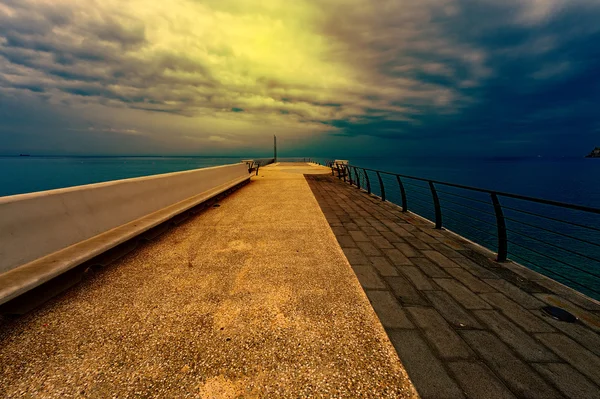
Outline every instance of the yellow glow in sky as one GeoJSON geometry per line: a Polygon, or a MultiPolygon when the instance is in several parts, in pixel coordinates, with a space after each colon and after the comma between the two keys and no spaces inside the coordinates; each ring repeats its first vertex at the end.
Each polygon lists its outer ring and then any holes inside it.
{"type": "Polygon", "coordinates": [[[421,3],[385,0],[374,6],[369,0],[301,0],[297,1],[277,0],[252,1],[234,0],[24,0],[0,6],[0,24],[8,27],[0,38],[0,66],[3,78],[11,84],[14,97],[35,97],[54,107],[54,112],[71,117],[74,130],[119,132],[149,137],[174,150],[207,146],[237,146],[267,132],[306,138],[339,130],[338,123],[366,123],[372,118],[393,121],[411,121],[423,106],[438,107],[441,113],[451,113],[467,102],[460,94],[445,86],[415,78],[414,73],[427,67],[453,79],[455,70],[419,59],[418,54],[432,51],[448,59],[458,59],[470,72],[465,84],[475,85],[488,74],[480,50],[453,44],[428,23],[434,12],[452,14],[452,0],[433,0],[421,3]]]}

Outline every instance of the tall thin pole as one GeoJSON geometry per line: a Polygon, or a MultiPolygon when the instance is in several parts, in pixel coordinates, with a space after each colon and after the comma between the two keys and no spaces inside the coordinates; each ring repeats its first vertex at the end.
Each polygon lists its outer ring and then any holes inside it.
{"type": "Polygon", "coordinates": [[[277,162],[277,139],[275,135],[274,136],[274,162],[277,162]]]}

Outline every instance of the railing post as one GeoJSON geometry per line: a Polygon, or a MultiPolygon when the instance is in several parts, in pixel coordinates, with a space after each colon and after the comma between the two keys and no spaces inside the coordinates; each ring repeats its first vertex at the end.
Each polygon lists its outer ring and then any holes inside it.
{"type": "Polygon", "coordinates": [[[354,168],[355,175],[357,179],[357,188],[359,189],[361,188],[360,183],[360,176],[356,167],[352,167],[354,168]]]}
{"type": "Polygon", "coordinates": [[[496,219],[497,227],[498,243],[497,262],[504,262],[507,260],[508,250],[508,246],[506,225],[504,216],[502,208],[496,193],[491,193],[491,197],[494,208],[496,219]]]}
{"type": "Polygon", "coordinates": [[[344,183],[345,182],[347,181],[346,177],[347,173],[347,167],[346,165],[342,165],[341,171],[342,171],[344,183]]]}
{"type": "Polygon", "coordinates": [[[402,212],[407,212],[408,208],[407,207],[407,201],[406,192],[403,184],[400,178],[400,176],[396,175],[398,183],[400,190],[402,202],[402,212]]]}
{"type": "Polygon", "coordinates": [[[347,165],[348,176],[349,184],[351,185],[353,184],[351,172],[351,168],[350,165],[347,165]]]}
{"type": "Polygon", "coordinates": [[[429,185],[432,195],[435,211],[435,228],[437,229],[441,229],[442,227],[442,218],[441,207],[438,195],[434,185],[433,182],[429,181],[429,185]]]}
{"type": "Polygon", "coordinates": [[[363,172],[365,176],[366,180],[368,194],[371,194],[371,187],[369,178],[366,170],[364,169],[363,168],[363,172]]]}
{"type": "Polygon", "coordinates": [[[337,175],[338,179],[341,179],[341,175],[340,168],[339,164],[336,164],[336,167],[338,175],[338,177],[337,175]]]}
{"type": "Polygon", "coordinates": [[[386,200],[386,196],[385,189],[381,176],[379,171],[377,171],[377,175],[379,182],[380,185],[381,197],[384,202],[386,200]]]}

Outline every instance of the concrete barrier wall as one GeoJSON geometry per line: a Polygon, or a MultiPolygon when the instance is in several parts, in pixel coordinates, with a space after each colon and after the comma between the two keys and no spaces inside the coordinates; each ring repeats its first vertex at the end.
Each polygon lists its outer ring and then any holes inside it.
{"type": "Polygon", "coordinates": [[[129,179],[5,197],[0,197],[0,274],[37,259],[50,254],[174,204],[231,182],[242,181],[249,176],[247,165],[243,163],[129,179]]]}

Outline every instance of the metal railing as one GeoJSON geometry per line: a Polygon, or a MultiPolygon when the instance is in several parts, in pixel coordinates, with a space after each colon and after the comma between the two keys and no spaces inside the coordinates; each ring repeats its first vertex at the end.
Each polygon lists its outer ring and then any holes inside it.
{"type": "Polygon", "coordinates": [[[509,258],[600,300],[600,226],[600,209],[591,207],[519,195],[378,170],[328,162],[333,174],[356,187],[400,206],[403,212],[411,211],[432,221],[437,229],[447,228],[495,252],[497,262],[504,262],[509,258]]]}

